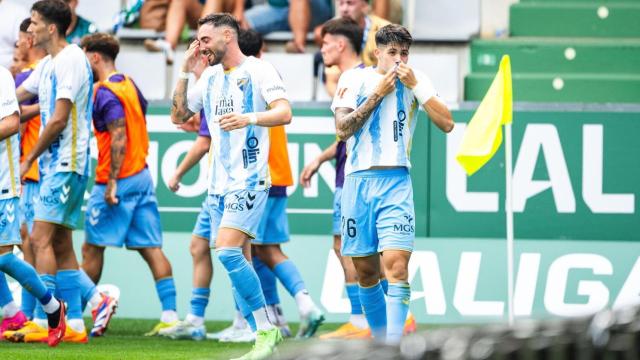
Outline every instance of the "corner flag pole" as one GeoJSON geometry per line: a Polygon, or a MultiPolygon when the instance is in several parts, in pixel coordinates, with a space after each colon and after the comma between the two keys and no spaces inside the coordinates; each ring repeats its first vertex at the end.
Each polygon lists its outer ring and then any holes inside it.
{"type": "Polygon", "coordinates": [[[505,200],[506,226],[507,248],[508,300],[508,321],[510,326],[514,324],[514,304],[513,300],[514,292],[514,228],[512,202],[512,134],[511,123],[505,124],[505,165],[506,177],[505,200]]]}

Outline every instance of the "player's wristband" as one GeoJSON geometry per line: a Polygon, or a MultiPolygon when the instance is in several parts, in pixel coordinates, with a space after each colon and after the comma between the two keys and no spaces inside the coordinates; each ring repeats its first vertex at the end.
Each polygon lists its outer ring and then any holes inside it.
{"type": "Polygon", "coordinates": [[[257,118],[257,114],[255,113],[247,113],[249,114],[245,114],[249,117],[249,124],[252,125],[257,125],[258,120],[257,118]]]}
{"type": "Polygon", "coordinates": [[[415,96],[421,105],[425,104],[430,98],[436,95],[435,89],[427,84],[423,82],[419,82],[413,89],[413,92],[415,96]]]}
{"type": "Polygon", "coordinates": [[[188,80],[189,78],[190,73],[182,71],[180,71],[178,75],[178,78],[181,79],[188,80]]]}

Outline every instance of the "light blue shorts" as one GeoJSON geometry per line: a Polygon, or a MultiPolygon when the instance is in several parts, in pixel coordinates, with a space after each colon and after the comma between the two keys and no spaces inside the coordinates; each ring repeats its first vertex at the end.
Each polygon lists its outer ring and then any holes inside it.
{"type": "Polygon", "coordinates": [[[33,225],[34,215],[34,205],[38,200],[40,188],[40,183],[38,182],[27,180],[22,187],[22,193],[20,199],[20,224],[26,224],[29,233],[31,233],[33,225]]]}
{"type": "Polygon", "coordinates": [[[342,255],[347,256],[362,257],[372,255],[387,250],[396,250],[413,251],[415,238],[414,209],[412,185],[409,173],[406,168],[385,170],[369,170],[361,171],[348,175],[345,180],[342,196],[342,255]]]}
{"type": "Polygon", "coordinates": [[[88,177],[72,172],[55,172],[47,174],[41,178],[40,186],[39,199],[34,205],[34,220],[52,223],[64,226],[71,229],[75,229],[77,227],[86,188],[88,177]]]}
{"type": "MultiPolygon", "coordinates": [[[[262,34],[267,34],[276,31],[290,31],[289,20],[288,22],[289,7],[277,7],[267,3],[255,5],[245,11],[245,17],[251,28],[262,34]]],[[[331,7],[331,2],[326,0],[310,0],[311,10],[311,20],[310,29],[322,24],[328,20],[333,16],[333,11],[331,7]]]]}
{"type": "Polygon", "coordinates": [[[202,206],[197,218],[196,223],[193,230],[192,235],[202,238],[208,241],[211,237],[211,225],[210,210],[207,203],[206,197],[202,204],[202,206]]]}
{"type": "Polygon", "coordinates": [[[20,235],[19,203],[19,197],[14,197],[12,198],[0,200],[0,246],[20,245],[22,243],[20,235]]]}
{"type": "Polygon", "coordinates": [[[341,234],[341,209],[342,187],[336,187],[334,192],[333,213],[333,223],[332,234],[340,236],[341,234]]]}
{"type": "Polygon", "coordinates": [[[130,249],[161,247],[162,243],[161,225],[157,201],[152,180],[148,169],[144,169],[138,173],[129,177],[118,180],[116,193],[119,203],[112,206],[107,204],[104,198],[106,184],[95,184],[88,201],[85,218],[86,243],[102,247],[108,246],[117,247],[125,246],[130,249]]]}
{"type": "Polygon", "coordinates": [[[210,246],[215,248],[215,242],[219,228],[229,228],[238,230],[246,234],[252,239],[256,238],[261,219],[266,207],[269,189],[261,191],[238,190],[229,192],[225,196],[217,195],[209,195],[207,198],[207,205],[209,209],[211,229],[210,246]]]}
{"type": "Polygon", "coordinates": [[[268,196],[266,207],[258,228],[257,236],[252,240],[252,244],[259,245],[268,245],[285,243],[289,241],[289,231],[288,220],[286,212],[287,204],[287,196],[268,196]]]}

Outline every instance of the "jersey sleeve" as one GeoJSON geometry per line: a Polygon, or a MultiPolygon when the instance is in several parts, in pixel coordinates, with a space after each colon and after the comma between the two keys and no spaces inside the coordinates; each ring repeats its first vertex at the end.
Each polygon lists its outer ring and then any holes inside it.
{"type": "Polygon", "coordinates": [[[32,94],[38,94],[39,86],[39,82],[43,67],[47,61],[47,59],[43,59],[38,63],[33,72],[22,82],[21,86],[28,92],[32,94]]]}
{"type": "Polygon", "coordinates": [[[203,95],[206,89],[206,85],[211,75],[208,68],[202,75],[199,79],[192,87],[188,88],[187,95],[187,106],[190,111],[194,113],[198,113],[203,107],[203,95]]]}
{"type": "Polygon", "coordinates": [[[17,112],[19,113],[19,108],[15,91],[15,84],[13,79],[9,71],[4,68],[0,68],[0,120],[1,120],[17,112]]]}
{"type": "Polygon", "coordinates": [[[344,108],[357,109],[357,92],[361,85],[358,79],[357,74],[361,71],[357,70],[349,70],[342,74],[339,79],[337,89],[331,105],[331,110],[335,113],[336,108],[344,108]]]}
{"type": "Polygon", "coordinates": [[[260,70],[261,74],[261,85],[260,83],[261,94],[267,104],[280,99],[288,100],[287,92],[282,79],[280,75],[274,67],[269,63],[265,61],[262,61],[260,70]]]}
{"type": "MultiPolygon", "coordinates": [[[[72,100],[76,99],[82,87],[82,85],[86,80],[86,64],[78,58],[78,56],[65,56],[54,63],[54,70],[56,81],[55,87],[56,95],[55,100],[64,99],[72,100]]],[[[68,55],[72,54],[64,54],[68,55]]]]}

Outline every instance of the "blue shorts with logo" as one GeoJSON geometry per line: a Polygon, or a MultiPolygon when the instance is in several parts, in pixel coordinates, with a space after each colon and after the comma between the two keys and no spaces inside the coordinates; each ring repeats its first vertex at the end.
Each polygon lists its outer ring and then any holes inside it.
{"type": "Polygon", "coordinates": [[[372,255],[387,250],[396,250],[413,251],[415,238],[414,209],[412,185],[407,168],[372,170],[359,171],[348,175],[345,180],[342,196],[342,255],[348,256],[362,257],[372,255]]]}
{"type": "Polygon", "coordinates": [[[209,209],[211,229],[210,246],[215,248],[215,242],[219,228],[229,228],[238,230],[246,234],[252,239],[256,238],[259,226],[267,203],[268,193],[268,189],[263,191],[239,190],[231,191],[224,195],[209,195],[207,198],[207,205],[209,209]]]}
{"type": "Polygon", "coordinates": [[[211,225],[210,210],[207,203],[206,197],[202,204],[202,206],[197,218],[196,223],[193,230],[192,235],[202,238],[208,241],[211,237],[211,225]]]}
{"type": "Polygon", "coordinates": [[[267,203],[263,215],[258,228],[257,236],[252,240],[252,244],[257,245],[269,245],[285,243],[289,241],[289,231],[288,220],[286,212],[287,204],[287,196],[268,196],[267,203]]]}
{"type": "Polygon", "coordinates": [[[34,204],[38,201],[40,189],[40,183],[38,182],[27,180],[22,186],[22,193],[20,199],[20,224],[26,224],[29,233],[31,233],[33,225],[34,215],[34,204]]]}
{"type": "Polygon", "coordinates": [[[4,199],[0,199],[0,246],[20,245],[22,243],[20,235],[19,200],[17,196],[12,198],[4,199]]]}
{"type": "Polygon", "coordinates": [[[88,179],[88,177],[74,172],[53,172],[41,177],[39,199],[34,205],[34,220],[52,223],[64,226],[71,229],[75,229],[77,227],[88,179]]]}
{"type": "Polygon", "coordinates": [[[117,247],[125,246],[130,249],[162,247],[161,223],[158,208],[158,204],[149,170],[145,168],[137,174],[118,180],[116,193],[119,203],[112,206],[107,204],[104,198],[106,184],[94,184],[88,203],[85,218],[86,243],[102,247],[108,246],[117,247]]]}
{"type": "Polygon", "coordinates": [[[340,236],[341,234],[341,205],[342,193],[343,187],[336,187],[334,192],[333,213],[333,221],[332,234],[340,236]]]}

